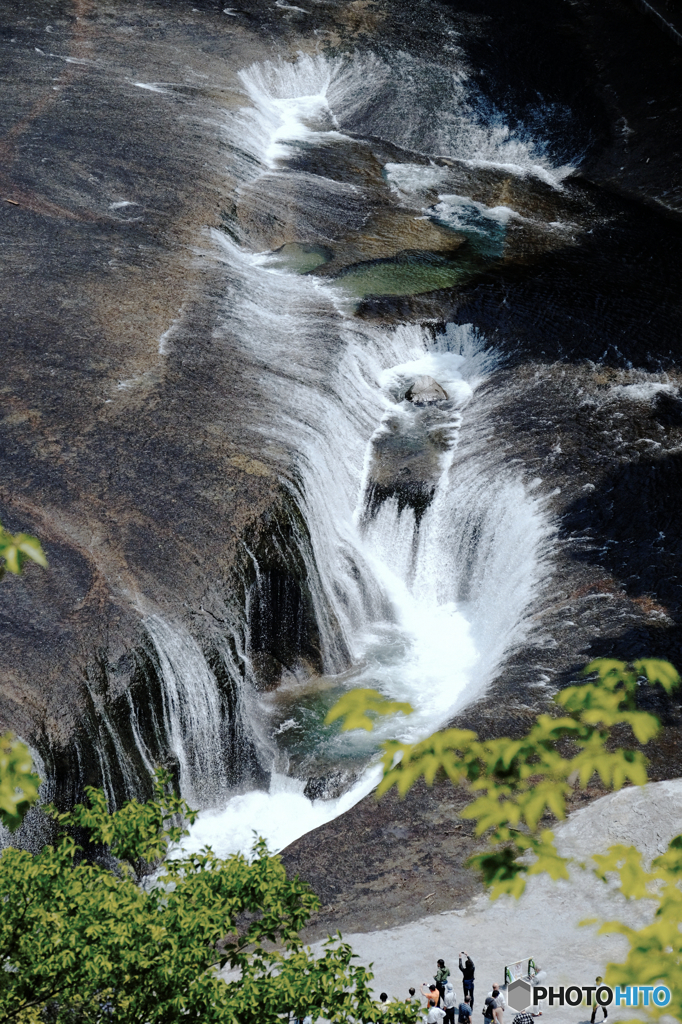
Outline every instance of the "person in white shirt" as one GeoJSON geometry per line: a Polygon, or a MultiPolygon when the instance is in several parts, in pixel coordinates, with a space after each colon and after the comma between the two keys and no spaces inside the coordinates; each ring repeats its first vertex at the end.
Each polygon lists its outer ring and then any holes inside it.
{"type": "Polygon", "coordinates": [[[445,1011],[446,1024],[455,1024],[455,1010],[457,1003],[454,989],[452,983],[447,982],[445,986],[443,1001],[443,1007],[445,1011]]]}
{"type": "Polygon", "coordinates": [[[445,1011],[433,1005],[426,1016],[426,1024],[443,1024],[445,1016],[445,1011]]]}

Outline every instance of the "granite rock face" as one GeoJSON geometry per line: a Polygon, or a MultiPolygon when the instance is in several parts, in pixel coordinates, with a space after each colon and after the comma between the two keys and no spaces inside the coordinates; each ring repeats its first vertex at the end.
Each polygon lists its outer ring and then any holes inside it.
{"type": "MultiPolygon", "coordinates": [[[[138,751],[124,773],[119,750],[137,751],[136,729],[142,728],[153,759],[173,761],[164,739],[159,657],[144,621],[159,615],[195,639],[221,692],[224,742],[240,746],[230,785],[264,784],[266,774],[248,737],[240,736],[228,662],[246,654],[257,688],[270,692],[286,672],[321,673],[319,638],[307,575],[304,524],[281,479],[289,480],[295,451],[262,441],[270,400],[263,384],[268,365],[215,335],[226,283],[206,230],[233,231],[247,247],[276,249],[304,275],[356,281],[355,317],[370,324],[472,322],[505,357],[485,387],[501,396],[493,405],[486,436],[540,484],[560,533],[553,580],[529,640],[509,657],[502,677],[457,721],[486,735],[519,732],[589,657],[657,655],[682,663],[682,529],[679,519],[682,429],[679,296],[682,286],[680,122],[674,111],[682,84],[682,52],[626,2],[506,3],[318,3],[314,18],[262,0],[229,13],[211,0],[77,0],[35,5],[0,0],[2,68],[0,212],[3,239],[0,518],[6,527],[40,536],[51,566],[0,585],[0,726],[13,728],[37,746],[64,804],[104,777],[117,799],[143,786],[146,768],[138,751]],[[580,169],[557,189],[539,179],[438,157],[449,191],[506,214],[506,253],[471,259],[472,236],[421,215],[439,199],[428,187],[403,211],[381,169],[397,160],[431,167],[416,138],[409,152],[377,138],[344,142],[345,222],[332,237],[326,208],[313,217],[293,191],[290,204],[265,209],[248,188],[237,191],[221,129],[225,116],[246,103],[236,72],[255,61],[324,49],[334,56],[379,47],[411,52],[425,62],[441,60],[447,31],[455,34],[484,98],[507,97],[513,119],[533,123],[540,94],[554,113],[548,145],[580,169]],[[388,265],[405,276],[406,286],[392,295],[374,292],[388,265]]],[[[371,798],[286,851],[286,863],[315,885],[327,908],[319,922],[353,927],[381,901],[392,924],[470,898],[477,884],[462,865],[474,842],[457,820],[461,794],[441,785],[375,806],[371,798]],[[440,896],[423,905],[435,876],[440,896]]],[[[424,510],[446,441],[433,434],[427,442],[387,431],[374,466],[377,502],[391,494],[395,466],[413,474],[412,507],[424,510]]],[[[654,692],[645,696],[667,725],[654,756],[653,777],[680,773],[679,705],[654,692]]],[[[336,795],[347,779],[332,770],[309,785],[311,797],[336,795]]],[[[299,166],[300,178],[342,169],[330,145],[324,167],[299,166]]],[[[436,381],[419,394],[445,401],[436,381]]]]}
{"type": "MultiPolygon", "coordinates": [[[[96,746],[108,743],[115,772],[117,742],[135,748],[126,694],[132,689],[163,718],[154,651],[142,622],[151,614],[164,616],[199,639],[218,676],[226,675],[217,649],[254,579],[243,541],[255,544],[285,606],[306,600],[270,542],[274,519],[287,530],[277,475],[284,465],[264,451],[256,428],[261,396],[257,368],[236,351],[226,352],[213,344],[214,305],[224,286],[217,264],[201,252],[206,229],[219,226],[230,191],[219,132],[207,122],[242,102],[233,64],[264,56],[260,27],[235,27],[215,5],[76,2],[41,9],[9,2],[2,7],[3,96],[2,245],[4,266],[0,291],[3,318],[0,518],[7,529],[29,531],[42,538],[50,570],[6,581],[0,590],[3,638],[0,666],[0,720],[37,746],[66,803],[87,783],[103,781],[96,746]],[[121,734],[112,739],[102,717],[105,711],[121,734]]],[[[256,603],[255,652],[264,663],[291,654],[292,642],[269,633],[256,603]]],[[[129,788],[120,773],[110,783],[120,798],[129,788]]],[[[154,750],[156,727],[151,719],[145,732],[154,750]]]]}
{"type": "Polygon", "coordinates": [[[416,405],[425,405],[440,401],[447,400],[448,396],[444,388],[433,378],[429,376],[420,376],[414,382],[405,394],[405,398],[416,405]]]}

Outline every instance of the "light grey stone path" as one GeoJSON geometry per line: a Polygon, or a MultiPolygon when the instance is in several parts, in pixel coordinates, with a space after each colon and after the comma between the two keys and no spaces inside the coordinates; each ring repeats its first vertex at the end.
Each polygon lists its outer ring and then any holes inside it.
{"type": "MultiPolygon", "coordinates": [[[[468,950],[476,965],[476,997],[473,1024],[482,1024],[481,1007],[493,981],[503,982],[505,964],[531,955],[547,975],[547,985],[593,985],[596,974],[603,974],[607,962],[623,959],[627,943],[621,936],[597,935],[595,927],[581,927],[579,922],[587,918],[622,919],[639,926],[647,923],[649,905],[637,907],[627,903],[622,896],[587,873],[575,869],[570,881],[555,883],[544,876],[532,879],[519,902],[505,897],[493,903],[483,896],[471,905],[389,930],[345,935],[364,964],[373,963],[376,993],[386,990],[391,997],[405,998],[410,984],[418,988],[423,981],[431,981],[438,957],[443,957],[456,976],[456,991],[461,994],[457,957],[460,950],[468,950]]],[[[637,844],[648,859],[663,851],[672,837],[682,832],[682,779],[625,790],[601,799],[572,815],[556,832],[560,852],[583,859],[616,843],[637,844]]],[[[584,1007],[544,1008],[543,1019],[554,1024],[578,1024],[591,1016],[584,1007]]],[[[632,1010],[609,1011],[609,1023],[629,1018],[632,1010]]],[[[504,1024],[511,1024],[514,1012],[506,1011],[504,1024]]]]}

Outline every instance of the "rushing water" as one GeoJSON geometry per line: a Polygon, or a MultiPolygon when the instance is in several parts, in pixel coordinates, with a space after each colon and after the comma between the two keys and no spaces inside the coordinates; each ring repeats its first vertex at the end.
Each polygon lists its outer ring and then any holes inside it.
{"type": "MultiPolygon", "coordinates": [[[[427,293],[505,254],[511,224],[528,218],[494,197],[500,173],[557,190],[567,169],[553,169],[540,145],[513,134],[492,114],[487,122],[457,75],[441,91],[437,115],[425,118],[412,68],[394,70],[378,59],[336,61],[302,56],[297,63],[254,66],[241,75],[250,104],[226,124],[230,170],[237,180],[236,214],[227,232],[213,231],[211,252],[224,266],[225,302],[213,342],[246,353],[262,366],[262,445],[301,511],[310,540],[300,545],[320,636],[322,674],[303,665],[283,676],[277,689],[256,696],[249,679],[247,634],[244,658],[253,728],[271,779],[269,791],[241,792],[201,816],[188,844],[210,843],[223,853],[249,847],[254,828],[277,849],[351,806],[376,784],[375,745],[385,735],[417,740],[443,724],[484,690],[510,650],[527,636],[533,603],[547,575],[552,527],[544,508],[495,436],[494,407],[502,375],[494,353],[469,326],[372,325],[354,315],[365,295],[427,293]],[[327,709],[348,687],[371,687],[413,705],[414,715],[382,722],[373,734],[347,733],[323,725],[327,709]],[[417,376],[436,378],[448,398],[421,406],[404,397],[417,376]],[[414,151],[376,166],[364,140],[371,135],[414,151]],[[477,174],[475,196],[454,191],[463,169],[477,174]],[[462,247],[462,258],[426,252],[425,237],[432,247],[462,247]]],[[[189,637],[180,644],[157,618],[148,624],[166,680],[167,729],[179,759],[183,792],[201,796],[196,779],[210,777],[213,794],[225,792],[215,681],[189,637]]]]}

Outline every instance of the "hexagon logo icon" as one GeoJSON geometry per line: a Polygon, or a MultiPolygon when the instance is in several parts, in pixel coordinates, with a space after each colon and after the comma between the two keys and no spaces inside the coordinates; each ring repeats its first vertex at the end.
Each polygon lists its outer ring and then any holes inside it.
{"type": "Polygon", "coordinates": [[[528,981],[519,979],[511,982],[508,987],[507,992],[507,1002],[510,1008],[517,1012],[521,1012],[528,1008],[532,1003],[532,987],[528,981]]]}

